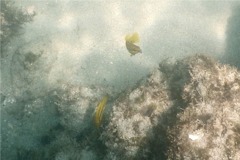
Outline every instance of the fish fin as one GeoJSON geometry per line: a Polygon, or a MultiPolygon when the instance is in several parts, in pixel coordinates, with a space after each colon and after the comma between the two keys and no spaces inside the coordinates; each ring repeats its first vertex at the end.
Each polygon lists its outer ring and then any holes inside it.
{"type": "Polygon", "coordinates": [[[136,32],[131,35],[131,34],[126,35],[125,38],[126,42],[133,43],[138,43],[140,41],[139,34],[136,32]]]}

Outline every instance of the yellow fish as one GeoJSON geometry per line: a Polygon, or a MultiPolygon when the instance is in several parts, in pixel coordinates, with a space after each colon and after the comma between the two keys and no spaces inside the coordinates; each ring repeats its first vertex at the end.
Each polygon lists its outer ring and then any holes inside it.
{"type": "Polygon", "coordinates": [[[134,44],[134,43],[138,43],[140,40],[138,33],[134,32],[136,33],[126,35],[125,38],[126,43],[126,47],[129,52],[130,54],[131,52],[131,56],[132,56],[138,53],[142,53],[142,51],[140,47],[134,44]]]}
{"type": "Polygon", "coordinates": [[[108,100],[108,96],[104,96],[100,102],[99,102],[95,111],[94,122],[96,126],[97,127],[99,128],[101,124],[103,113],[104,110],[107,102],[108,100]]]}

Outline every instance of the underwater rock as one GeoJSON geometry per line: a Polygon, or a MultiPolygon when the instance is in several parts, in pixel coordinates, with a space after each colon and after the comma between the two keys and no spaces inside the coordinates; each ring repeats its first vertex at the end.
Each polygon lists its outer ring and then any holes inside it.
{"type": "Polygon", "coordinates": [[[48,145],[53,140],[55,135],[53,135],[42,144],[43,136],[48,136],[49,130],[55,127],[58,123],[58,117],[56,111],[56,106],[54,103],[55,99],[53,94],[49,93],[42,97],[27,97],[23,95],[22,97],[11,97],[7,96],[3,103],[1,105],[1,159],[11,160],[20,159],[38,159],[32,157],[41,157],[43,149],[42,146],[46,146],[48,142],[48,145]]]}
{"type": "Polygon", "coordinates": [[[2,116],[1,131],[2,140],[1,143],[3,147],[1,157],[3,159],[13,159],[17,157],[17,159],[77,159],[82,159],[88,157],[92,159],[96,159],[95,151],[89,146],[97,146],[102,144],[97,144],[97,139],[99,135],[94,132],[96,127],[93,124],[92,119],[92,115],[99,100],[106,91],[106,90],[99,87],[89,87],[69,85],[64,84],[61,88],[55,89],[51,91],[46,91],[44,96],[35,97],[30,94],[24,94],[20,97],[6,97],[3,101],[1,107],[2,116]],[[82,149],[84,152],[80,153],[82,149]]]}
{"type": "Polygon", "coordinates": [[[56,159],[73,159],[78,160],[87,159],[91,160],[98,159],[97,157],[101,157],[104,152],[99,151],[99,146],[102,146],[102,143],[99,143],[98,139],[99,135],[93,121],[93,114],[99,100],[107,93],[112,93],[106,89],[108,88],[95,87],[91,86],[77,86],[68,84],[64,84],[59,91],[55,91],[58,98],[57,104],[57,108],[59,119],[59,124],[64,128],[61,134],[56,135],[55,141],[49,146],[49,150],[54,150],[53,156],[56,159]]]}
{"type": "Polygon", "coordinates": [[[154,72],[146,81],[143,81],[133,89],[125,92],[115,101],[109,119],[109,123],[103,130],[101,137],[102,141],[106,145],[108,153],[105,157],[105,159],[182,159],[240,159],[240,78],[240,74],[236,68],[221,64],[209,57],[201,55],[197,55],[173,62],[165,61],[159,64],[160,68],[154,72]]]}
{"type": "Polygon", "coordinates": [[[103,159],[108,160],[137,159],[208,159],[212,160],[219,159],[229,159],[236,160],[240,159],[240,73],[236,68],[221,64],[209,57],[197,55],[180,60],[171,62],[167,60],[163,61],[155,71],[145,79],[140,82],[133,88],[118,94],[111,93],[111,89],[91,86],[79,86],[64,84],[53,90],[44,92],[41,96],[35,96],[29,91],[19,97],[4,96],[1,107],[2,117],[2,159],[44,159],[54,159],[58,160],[73,159],[103,159]],[[98,103],[107,93],[110,97],[106,105],[101,126],[96,128],[93,123],[94,111],[98,103]]]}
{"type": "Polygon", "coordinates": [[[1,1],[0,22],[1,27],[0,29],[0,33],[1,53],[1,58],[3,58],[7,56],[6,51],[7,46],[12,39],[13,41],[13,38],[19,36],[23,31],[23,25],[27,23],[32,21],[35,15],[35,12],[30,14],[25,12],[21,9],[15,6],[13,1],[3,0],[1,1]]]}
{"type": "Polygon", "coordinates": [[[92,124],[92,115],[94,111],[96,103],[98,100],[100,89],[92,89],[85,87],[67,85],[63,85],[62,90],[63,88],[62,93],[59,98],[60,100],[58,103],[58,111],[60,115],[60,122],[64,127],[66,129],[70,131],[71,133],[76,134],[80,133],[90,125],[92,124]]]}
{"type": "Polygon", "coordinates": [[[162,79],[163,75],[159,70],[155,70],[153,74],[146,81],[142,81],[135,89],[125,92],[116,100],[114,105],[113,105],[108,125],[104,128],[101,137],[108,149],[108,153],[105,159],[139,159],[150,158],[149,154],[151,150],[151,147],[156,139],[161,138],[161,133],[158,135],[156,135],[156,130],[160,131],[165,129],[165,125],[162,120],[165,119],[168,111],[172,105],[168,93],[168,89],[165,81],[162,79]]]}
{"type": "Polygon", "coordinates": [[[202,56],[197,56],[186,59],[184,63],[188,66],[188,70],[191,77],[189,82],[185,84],[182,95],[183,99],[186,103],[186,107],[182,112],[177,114],[178,119],[173,127],[168,130],[167,134],[170,141],[167,154],[168,159],[204,159],[215,160],[219,159],[224,160],[236,160],[240,159],[240,74],[236,68],[226,65],[221,64],[208,57],[202,56]]]}

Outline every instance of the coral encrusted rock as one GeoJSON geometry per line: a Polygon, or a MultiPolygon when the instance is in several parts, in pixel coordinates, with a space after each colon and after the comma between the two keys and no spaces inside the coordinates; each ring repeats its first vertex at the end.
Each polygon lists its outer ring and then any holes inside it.
{"type": "Polygon", "coordinates": [[[119,160],[124,159],[168,159],[172,160],[179,159],[194,159],[225,160],[229,159],[236,160],[240,159],[240,74],[237,69],[228,65],[221,64],[212,58],[202,55],[195,55],[178,61],[170,62],[167,60],[160,63],[159,68],[154,72],[144,81],[136,85],[135,89],[130,89],[121,94],[112,107],[108,121],[101,135],[101,139],[107,148],[106,160],[111,159],[119,160]]]}
{"type": "Polygon", "coordinates": [[[186,107],[182,112],[177,114],[178,119],[173,127],[168,130],[168,136],[171,142],[167,153],[168,159],[193,159],[198,160],[202,159],[215,160],[240,160],[240,73],[236,68],[218,63],[210,58],[203,56],[189,57],[185,62],[189,69],[190,79],[189,83],[185,84],[182,95],[183,99],[186,103],[186,107]]]}
{"type": "Polygon", "coordinates": [[[108,149],[108,153],[105,159],[138,159],[151,158],[149,157],[151,150],[151,145],[154,144],[155,140],[160,138],[162,134],[156,135],[156,130],[164,130],[164,126],[159,124],[163,124],[163,120],[166,119],[165,115],[168,111],[172,105],[169,99],[168,91],[166,83],[162,78],[163,77],[162,73],[157,69],[147,80],[142,82],[134,89],[125,92],[116,100],[114,105],[113,105],[111,114],[109,119],[109,123],[104,129],[102,134],[102,138],[106,145],[108,149]]]}

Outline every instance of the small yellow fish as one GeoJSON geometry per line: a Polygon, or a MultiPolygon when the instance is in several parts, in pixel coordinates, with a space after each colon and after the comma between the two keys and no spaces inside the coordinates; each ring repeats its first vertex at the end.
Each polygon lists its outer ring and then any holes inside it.
{"type": "Polygon", "coordinates": [[[97,127],[99,128],[101,124],[103,113],[104,110],[107,102],[108,100],[108,96],[104,96],[97,106],[96,110],[95,111],[94,122],[96,126],[97,127]]]}
{"type": "Polygon", "coordinates": [[[139,46],[138,46],[133,43],[138,43],[140,40],[138,33],[134,32],[136,33],[134,33],[131,35],[129,34],[125,36],[126,46],[127,49],[131,55],[132,56],[138,53],[142,53],[142,51],[139,46]]]}

